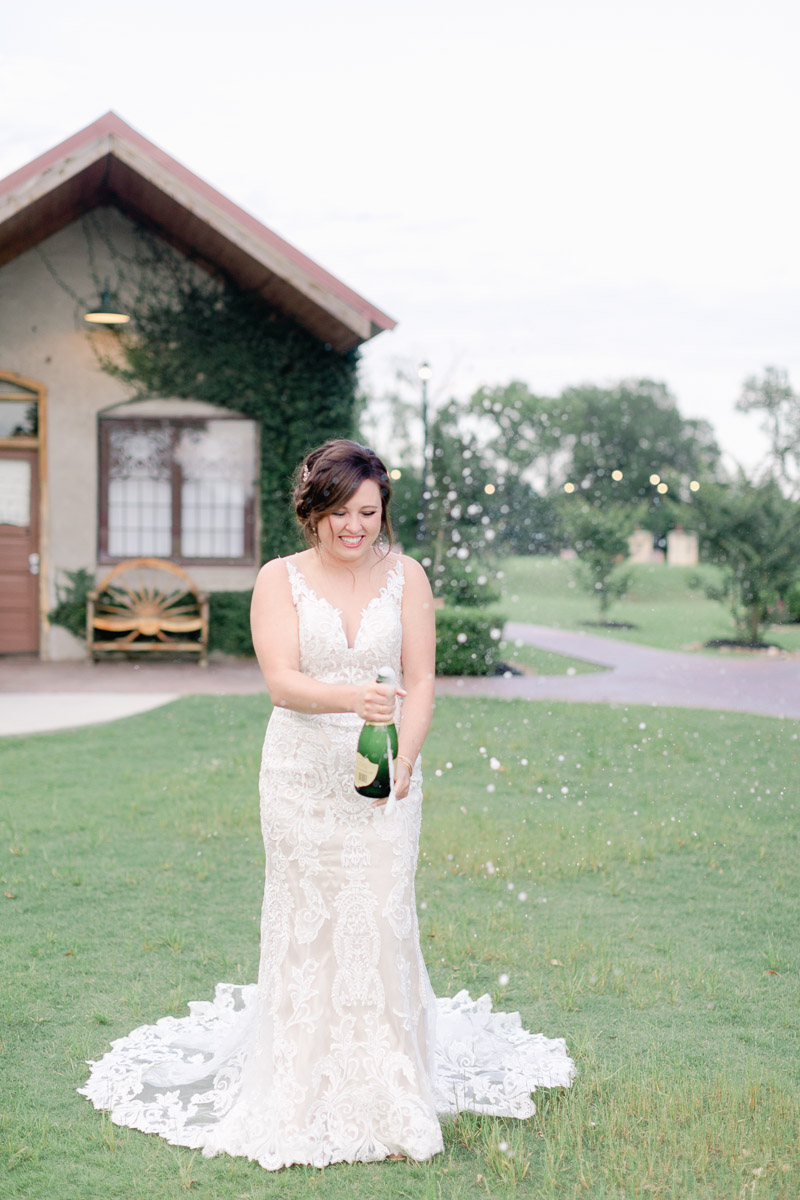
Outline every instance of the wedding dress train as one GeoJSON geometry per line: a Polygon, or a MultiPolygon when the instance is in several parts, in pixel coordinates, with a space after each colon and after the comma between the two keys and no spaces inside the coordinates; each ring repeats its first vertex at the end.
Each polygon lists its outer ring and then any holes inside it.
{"type": "MultiPolygon", "coordinates": [[[[443,1148],[438,1115],[463,1110],[525,1118],[535,1112],[531,1092],[538,1087],[568,1086],[575,1072],[564,1041],[528,1033],[516,1013],[493,1013],[488,995],[474,1001],[464,990],[451,999],[434,999],[421,952],[414,889],[422,800],[420,764],[415,764],[409,795],[388,815],[353,790],[353,769],[360,719],[352,714],[307,715],[276,707],[267,726],[260,776],[261,817],[267,859],[258,983],[245,986],[218,983],[213,1001],[190,1003],[188,1017],[167,1017],[118,1040],[93,1068],[82,1093],[117,1123],[162,1136],[171,1143],[252,1158],[271,1171],[287,1165],[380,1160],[394,1153],[425,1160],[443,1148]]],[[[349,647],[340,613],[311,589],[301,572],[287,560],[300,631],[301,671],[325,682],[364,682],[388,662],[400,674],[403,567],[398,558],[380,594],[365,608],[354,645],[349,647]]]]}

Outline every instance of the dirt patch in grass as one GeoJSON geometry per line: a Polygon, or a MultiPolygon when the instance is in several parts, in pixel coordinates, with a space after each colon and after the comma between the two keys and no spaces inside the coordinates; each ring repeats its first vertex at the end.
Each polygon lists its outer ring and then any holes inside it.
{"type": "Polygon", "coordinates": [[[639,628],[638,625],[630,623],[613,621],[582,621],[581,624],[586,627],[609,629],[628,630],[634,630],[639,628]]]}
{"type": "Polygon", "coordinates": [[[722,649],[752,652],[781,653],[781,648],[773,643],[751,643],[746,641],[734,639],[719,638],[706,641],[703,645],[709,649],[722,649]]]}

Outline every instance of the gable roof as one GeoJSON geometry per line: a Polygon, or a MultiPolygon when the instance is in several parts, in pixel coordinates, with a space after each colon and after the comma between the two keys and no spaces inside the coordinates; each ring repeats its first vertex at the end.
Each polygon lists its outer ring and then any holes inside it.
{"type": "Polygon", "coordinates": [[[322,341],[341,351],[350,350],[382,331],[394,328],[396,322],[129,126],[111,111],[90,125],[0,181],[0,267],[95,207],[113,204],[132,219],[146,225],[185,252],[193,251],[224,270],[238,285],[259,295],[270,305],[291,316],[322,341]]]}

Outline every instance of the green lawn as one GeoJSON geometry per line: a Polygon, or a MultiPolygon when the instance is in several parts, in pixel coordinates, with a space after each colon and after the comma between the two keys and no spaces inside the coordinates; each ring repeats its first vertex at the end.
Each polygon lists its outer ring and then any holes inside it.
{"type": "MultiPolygon", "coordinates": [[[[591,631],[663,648],[677,650],[700,649],[707,640],[734,637],[731,618],[724,606],[706,598],[702,590],[694,590],[687,586],[692,575],[711,580],[716,579],[716,569],[707,565],[691,568],[636,564],[632,566],[633,584],[627,597],[612,606],[608,619],[635,625],[633,629],[609,630],[593,627],[591,631]]],[[[600,619],[599,605],[574,582],[575,563],[553,558],[514,557],[502,563],[501,597],[492,607],[510,619],[569,629],[581,629],[600,619]]],[[[800,651],[800,625],[772,627],[765,639],[789,651],[800,651]]]]}
{"type": "Polygon", "coordinates": [[[528,645],[519,640],[504,639],[500,643],[500,651],[503,661],[527,675],[572,675],[596,672],[606,670],[602,666],[580,659],[574,658],[528,645]]]}
{"type": "Polygon", "coordinates": [[[431,1164],[392,1163],[268,1174],[245,1160],[209,1159],[112,1125],[74,1091],[111,1039],[211,994],[217,980],[252,981],[256,971],[262,864],[255,786],[267,703],[260,697],[193,697],[137,718],[75,732],[0,741],[0,892],[3,975],[0,979],[0,1195],[11,1200],[176,1200],[190,1192],[218,1200],[298,1200],[303,1197],[451,1200],[515,1196],[557,1200],[653,1197],[657,1200],[794,1200],[800,1193],[800,968],[799,723],[731,714],[456,699],[440,701],[426,753],[426,809],[419,884],[424,949],[436,991],[489,992],[500,1007],[520,1010],[526,1026],[568,1039],[579,1073],[571,1091],[540,1095],[537,1115],[527,1123],[463,1116],[445,1127],[445,1153],[431,1164]]]}

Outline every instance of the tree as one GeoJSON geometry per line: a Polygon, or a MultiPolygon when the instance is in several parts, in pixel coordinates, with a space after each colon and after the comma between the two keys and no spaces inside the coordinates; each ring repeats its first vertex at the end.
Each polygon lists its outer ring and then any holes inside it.
{"type": "Polygon", "coordinates": [[[728,605],[739,638],[751,646],[763,643],[762,631],[770,609],[796,579],[800,553],[800,504],[784,496],[775,478],[753,484],[742,472],[733,484],[705,485],[694,498],[692,506],[697,516],[702,548],[706,559],[723,567],[722,587],[708,589],[708,595],[728,605]]]}
{"type": "Polygon", "coordinates": [[[619,565],[628,553],[628,538],[635,520],[635,514],[630,508],[614,505],[603,507],[595,506],[577,498],[565,500],[563,507],[563,522],[580,561],[579,581],[585,589],[598,600],[602,617],[605,618],[612,603],[626,595],[632,578],[630,568],[619,565]]]}
{"type": "Polygon", "coordinates": [[[558,553],[566,544],[559,511],[558,497],[540,495],[525,478],[510,472],[504,476],[498,476],[495,492],[484,497],[484,511],[495,534],[495,545],[499,553],[519,555],[558,553]]]}
{"type": "Polygon", "coordinates": [[[392,491],[391,512],[392,527],[397,541],[404,549],[411,551],[417,542],[417,534],[420,518],[420,501],[421,479],[419,469],[413,465],[407,465],[407,460],[393,457],[388,461],[384,458],[388,469],[394,472],[391,482],[392,491]]]}
{"type": "Polygon", "coordinates": [[[496,533],[485,504],[491,492],[504,482],[484,462],[475,436],[461,426],[462,407],[453,399],[438,411],[431,425],[430,437],[432,450],[426,491],[425,540],[421,548],[421,561],[428,571],[435,594],[456,603],[477,604],[496,598],[489,584],[491,573],[490,562],[496,549],[496,533]]]}
{"type": "Polygon", "coordinates": [[[568,415],[566,429],[572,440],[568,469],[568,479],[593,501],[639,503],[645,498],[656,513],[663,501],[650,478],[656,474],[674,494],[692,479],[706,478],[716,470],[720,453],[710,426],[706,421],[684,419],[679,412],[674,398],[663,383],[644,379],[623,381],[611,388],[585,386],[567,389],[561,396],[561,407],[568,415]]]}
{"type": "Polygon", "coordinates": [[[356,424],[357,436],[365,444],[375,449],[386,462],[387,466],[401,464],[407,469],[419,461],[422,436],[419,382],[412,379],[409,369],[399,368],[395,371],[393,386],[380,394],[361,388],[357,396],[356,424]]]}
{"type": "Polygon", "coordinates": [[[513,381],[508,385],[493,387],[481,387],[474,393],[467,408],[485,434],[482,443],[486,455],[496,468],[518,476],[526,474],[536,480],[546,495],[556,489],[563,480],[563,466],[572,438],[569,429],[573,423],[569,405],[553,398],[536,395],[521,381],[513,381]]]}
{"type": "Polygon", "coordinates": [[[401,368],[395,371],[392,388],[378,393],[362,388],[357,395],[356,425],[355,438],[378,452],[392,475],[392,492],[391,515],[393,529],[398,543],[410,552],[417,543],[417,533],[420,523],[421,468],[420,457],[421,433],[421,414],[418,387],[414,389],[409,370],[401,368]]]}
{"type": "Polygon", "coordinates": [[[453,399],[437,407],[430,425],[430,458],[425,500],[424,541],[420,548],[417,535],[422,524],[419,449],[412,436],[419,430],[420,408],[413,400],[413,380],[408,372],[396,374],[396,388],[380,397],[361,397],[360,436],[379,444],[391,433],[391,459],[386,457],[387,465],[396,470],[393,485],[392,520],[399,542],[425,562],[437,593],[459,603],[489,599],[488,577],[491,573],[490,560],[498,553],[552,552],[563,544],[553,500],[538,495],[527,480],[498,459],[480,438],[471,405],[464,405],[453,399]],[[487,583],[477,585],[476,580],[487,575],[487,583]]]}
{"type": "Polygon", "coordinates": [[[736,407],[741,412],[759,412],[763,415],[762,426],[770,441],[770,464],[789,493],[796,499],[800,494],[800,396],[792,390],[787,370],[766,366],[762,377],[752,376],[746,379],[736,407]]]}
{"type": "Polygon", "coordinates": [[[645,380],[626,380],[608,388],[586,385],[564,389],[556,398],[535,395],[518,380],[504,387],[478,389],[467,410],[476,422],[484,452],[497,468],[535,482],[548,497],[570,482],[591,503],[640,503],[646,499],[649,505],[649,525],[657,532],[665,532],[671,522],[664,497],[684,494],[691,479],[705,480],[715,473],[721,455],[709,423],[681,417],[674,398],[663,383],[645,380]],[[657,483],[666,485],[658,493],[657,483]]]}

